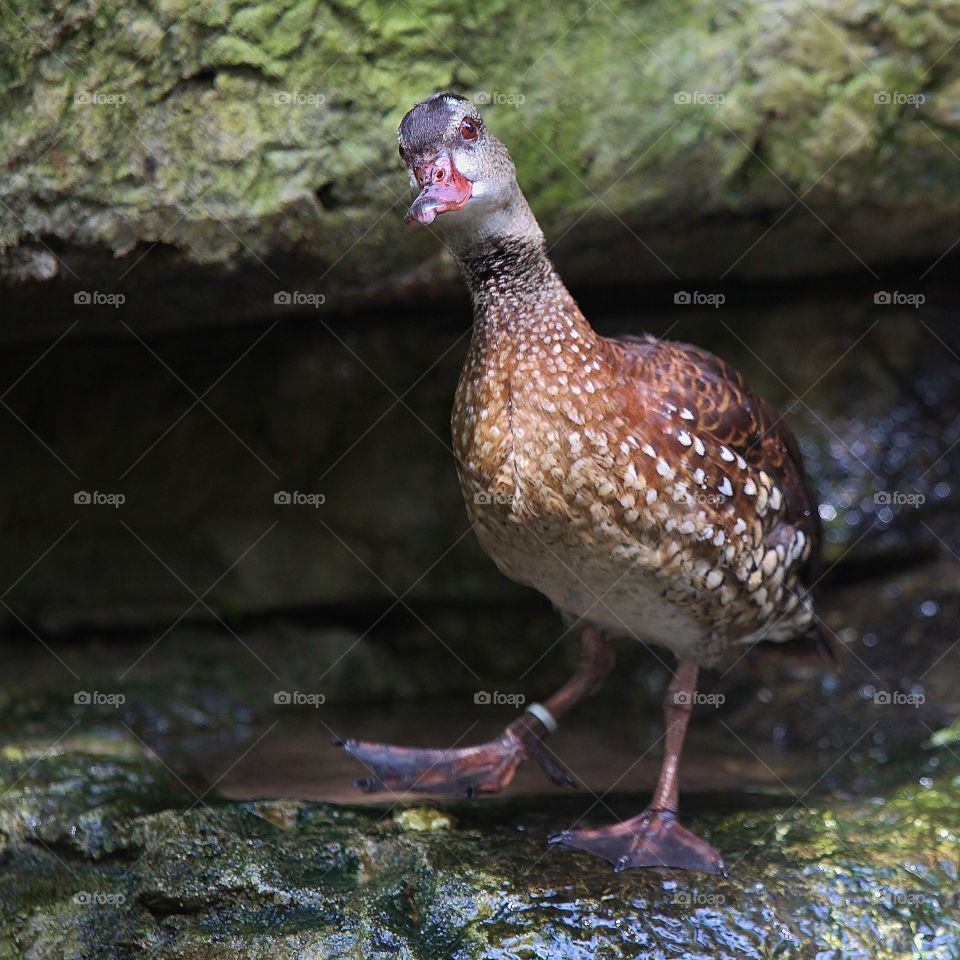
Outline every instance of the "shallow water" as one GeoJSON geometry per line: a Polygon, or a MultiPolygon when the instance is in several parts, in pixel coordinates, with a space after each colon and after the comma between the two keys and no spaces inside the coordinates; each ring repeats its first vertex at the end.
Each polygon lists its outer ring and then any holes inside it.
{"type": "MultiPolygon", "coordinates": [[[[254,727],[240,743],[215,736],[195,737],[161,746],[161,755],[199,790],[216,783],[216,792],[236,800],[269,796],[336,802],[380,802],[382,797],[360,793],[351,784],[367,771],[330,741],[334,735],[429,747],[448,745],[466,746],[496,735],[516,714],[466,715],[462,705],[433,702],[420,707],[334,708],[324,712],[322,720],[310,716],[254,727]],[[249,744],[249,750],[236,757],[249,744]]],[[[655,722],[627,730],[606,704],[598,704],[600,715],[573,718],[548,742],[555,758],[573,774],[582,793],[600,795],[612,791],[643,794],[656,782],[662,746],[662,728],[655,722]]],[[[713,729],[702,723],[691,735],[684,760],[683,779],[685,786],[696,793],[737,791],[792,794],[802,790],[827,764],[824,752],[800,756],[786,752],[770,741],[750,746],[719,722],[713,729]]],[[[522,765],[508,791],[511,796],[550,795],[565,791],[549,784],[534,761],[522,765]]]]}

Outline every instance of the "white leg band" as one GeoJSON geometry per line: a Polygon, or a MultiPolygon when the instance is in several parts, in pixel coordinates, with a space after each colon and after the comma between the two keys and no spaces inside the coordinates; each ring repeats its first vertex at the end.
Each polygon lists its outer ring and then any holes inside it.
{"type": "Polygon", "coordinates": [[[536,702],[530,704],[525,708],[525,712],[531,715],[541,722],[549,734],[554,733],[558,727],[558,723],[548,709],[541,704],[536,702]]]}

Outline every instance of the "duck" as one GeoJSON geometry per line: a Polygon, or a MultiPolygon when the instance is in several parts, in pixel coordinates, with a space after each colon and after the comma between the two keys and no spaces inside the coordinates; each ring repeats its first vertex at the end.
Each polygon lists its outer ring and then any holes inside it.
{"type": "Polygon", "coordinates": [[[534,760],[555,785],[574,782],[543,743],[566,714],[597,690],[616,665],[611,640],[627,638],[668,650],[678,662],[663,698],[664,731],[661,769],[646,809],[623,822],[567,829],[548,837],[551,844],[604,857],[616,869],[659,867],[723,874],[722,855],[679,818],[679,769],[688,723],[697,698],[699,670],[759,641],[796,641],[818,630],[812,587],[820,540],[819,520],[796,438],[781,416],[725,361],[698,346],[646,336],[604,337],[593,329],[558,274],[506,146],[489,130],[475,104],[457,93],[438,92],[418,103],[404,115],[398,131],[399,152],[416,195],[404,218],[408,224],[430,227],[458,263],[473,305],[473,334],[452,405],[452,447],[467,512],[480,544],[504,575],[545,595],[580,634],[581,655],[573,677],[544,701],[532,703],[494,739],[454,749],[427,749],[352,739],[340,744],[369,771],[356,785],[365,792],[403,791],[472,796],[504,790],[523,761],[534,760]]]}

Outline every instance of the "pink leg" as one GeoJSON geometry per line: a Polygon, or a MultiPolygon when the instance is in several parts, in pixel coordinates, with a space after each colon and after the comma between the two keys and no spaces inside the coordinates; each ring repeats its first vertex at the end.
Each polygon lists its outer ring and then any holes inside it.
{"type": "Polygon", "coordinates": [[[682,659],[664,698],[665,747],[658,783],[649,807],[638,816],[606,827],[564,831],[550,837],[551,843],[598,854],[613,863],[616,871],[632,867],[659,866],[725,874],[724,864],[718,851],[680,823],[677,817],[679,794],[679,762],[696,688],[698,666],[694,660],[682,659]]]}
{"type": "MultiPolygon", "coordinates": [[[[542,741],[550,731],[534,714],[524,713],[505,728],[501,735],[483,744],[452,750],[423,749],[348,739],[338,744],[368,768],[370,776],[357,781],[356,786],[365,792],[405,791],[472,795],[497,792],[510,783],[520,763],[528,759],[535,759],[552,782],[558,785],[574,783],[572,777],[555,762],[543,746],[542,741]]],[[[580,662],[574,676],[541,705],[549,716],[558,719],[595,691],[612,668],[614,661],[612,648],[604,635],[591,627],[583,630],[580,662]]]]}

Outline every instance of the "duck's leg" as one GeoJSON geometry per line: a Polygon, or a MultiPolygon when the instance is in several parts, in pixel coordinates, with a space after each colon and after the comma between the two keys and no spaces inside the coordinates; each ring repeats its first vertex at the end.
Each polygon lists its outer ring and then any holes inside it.
{"type": "Polygon", "coordinates": [[[606,827],[569,830],[551,836],[549,842],[597,854],[611,862],[617,871],[632,867],[669,867],[724,874],[725,870],[720,854],[712,846],[682,825],[677,818],[679,794],[679,763],[685,735],[695,696],[698,667],[694,660],[682,659],[664,698],[665,732],[665,747],[658,783],[649,807],[636,817],[606,827]]]}
{"type": "Polygon", "coordinates": [[[519,764],[527,759],[536,759],[552,783],[574,785],[573,779],[547,752],[541,741],[556,728],[556,721],[596,690],[613,665],[613,651],[605,635],[592,628],[584,628],[581,639],[581,656],[577,671],[566,683],[542,704],[533,704],[499,736],[485,743],[460,749],[423,749],[356,740],[338,742],[344,749],[368,768],[370,776],[356,781],[356,786],[365,792],[404,791],[473,795],[500,791],[511,781],[519,764]]]}

